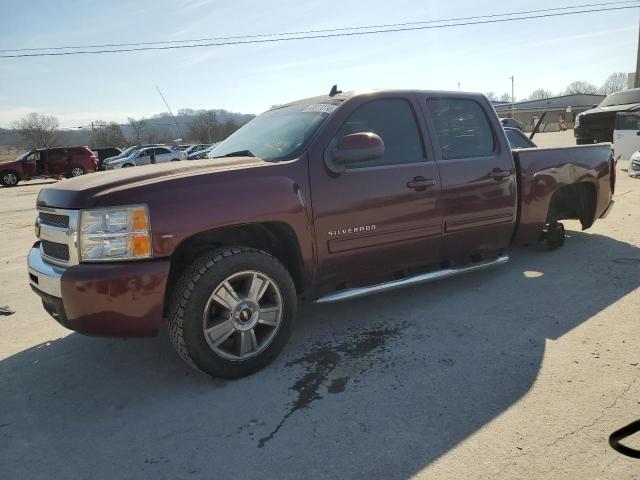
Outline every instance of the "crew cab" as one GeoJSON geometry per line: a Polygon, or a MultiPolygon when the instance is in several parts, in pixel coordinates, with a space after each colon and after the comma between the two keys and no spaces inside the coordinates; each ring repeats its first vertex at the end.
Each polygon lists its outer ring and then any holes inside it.
{"type": "Polygon", "coordinates": [[[21,180],[30,180],[34,178],[68,178],[81,176],[97,170],[97,159],[91,150],[83,145],[70,147],[41,149],[28,151],[12,161],[0,162],[0,184],[6,187],[16,186],[21,180]]]}
{"type": "Polygon", "coordinates": [[[574,127],[574,136],[578,145],[583,144],[589,144],[601,142],[613,142],[613,133],[616,121],[616,115],[621,112],[636,112],[640,111],[640,88],[619,91],[611,94],[604,98],[601,103],[594,108],[581,113],[576,116],[574,127]]]}
{"type": "Polygon", "coordinates": [[[37,202],[36,242],[28,255],[29,282],[47,310],[60,324],[84,334],[118,336],[153,335],[166,325],[177,353],[190,365],[213,376],[232,378],[249,374],[267,365],[284,348],[296,318],[298,296],[324,304],[359,297],[507,263],[509,247],[546,241],[553,250],[564,243],[563,219],[579,219],[584,230],[609,212],[616,178],[610,144],[577,147],[512,149],[489,99],[479,94],[427,91],[380,91],[342,94],[335,88],[329,94],[277,106],[252,120],[209,152],[211,158],[186,164],[163,164],[69,180],[41,190],[37,202]]]}

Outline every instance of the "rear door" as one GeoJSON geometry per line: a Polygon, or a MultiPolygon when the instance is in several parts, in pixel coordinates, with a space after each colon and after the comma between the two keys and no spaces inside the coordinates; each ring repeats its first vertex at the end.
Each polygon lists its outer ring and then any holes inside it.
{"type": "Polygon", "coordinates": [[[363,282],[418,266],[438,262],[441,231],[441,217],[438,205],[440,186],[437,166],[426,150],[422,133],[424,124],[417,114],[413,96],[379,95],[374,97],[357,97],[340,109],[325,130],[321,147],[312,151],[310,161],[311,187],[318,262],[318,277],[324,281],[338,283],[363,282]],[[357,132],[372,132],[378,134],[386,145],[383,158],[350,165],[344,173],[337,175],[330,172],[324,164],[323,154],[332,140],[357,132]]]}
{"type": "Polygon", "coordinates": [[[162,163],[170,161],[173,157],[174,158],[178,156],[177,152],[175,155],[170,149],[163,147],[155,147],[155,159],[156,163],[162,163]]]}
{"type": "Polygon", "coordinates": [[[620,155],[620,160],[629,160],[634,153],[640,149],[640,114],[626,113],[618,113],[616,117],[616,122],[613,136],[614,140],[614,154],[617,159],[620,155]]]}
{"type": "Polygon", "coordinates": [[[69,156],[67,150],[63,148],[54,148],[46,150],[45,163],[46,173],[50,175],[65,175],[68,171],[68,158],[69,156]]]}
{"type": "Polygon", "coordinates": [[[515,223],[517,195],[515,169],[511,152],[500,123],[489,120],[496,115],[486,101],[453,94],[441,97],[431,97],[424,95],[432,141],[437,145],[436,156],[442,183],[441,205],[444,225],[443,248],[443,259],[466,261],[471,254],[500,251],[508,247],[515,223]]]}

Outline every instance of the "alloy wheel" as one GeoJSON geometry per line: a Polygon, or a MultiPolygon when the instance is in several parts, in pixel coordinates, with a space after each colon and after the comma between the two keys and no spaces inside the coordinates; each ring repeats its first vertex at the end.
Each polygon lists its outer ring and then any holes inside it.
{"type": "Polygon", "coordinates": [[[230,360],[243,361],[255,356],[265,350],[274,340],[282,322],[283,301],[281,293],[276,283],[266,274],[256,271],[242,271],[231,275],[215,287],[206,304],[203,314],[203,332],[208,345],[218,356],[230,360]]]}

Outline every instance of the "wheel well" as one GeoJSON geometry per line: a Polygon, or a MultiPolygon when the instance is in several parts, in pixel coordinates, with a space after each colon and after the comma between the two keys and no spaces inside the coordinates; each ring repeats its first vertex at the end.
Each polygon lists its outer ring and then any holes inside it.
{"type": "Polygon", "coordinates": [[[562,187],[554,192],[550,202],[547,219],[547,223],[565,219],[575,219],[580,220],[583,230],[588,229],[593,223],[595,215],[596,203],[596,190],[593,184],[585,182],[581,182],[575,184],[562,187]]]}
{"type": "Polygon", "coordinates": [[[255,248],[267,252],[279,260],[287,269],[291,275],[298,292],[303,291],[302,266],[302,257],[296,235],[288,225],[280,222],[266,222],[268,223],[249,224],[210,230],[198,233],[182,241],[172,254],[169,275],[166,288],[164,307],[166,312],[173,288],[185,269],[198,257],[204,253],[213,249],[229,246],[242,246],[255,248]]]}

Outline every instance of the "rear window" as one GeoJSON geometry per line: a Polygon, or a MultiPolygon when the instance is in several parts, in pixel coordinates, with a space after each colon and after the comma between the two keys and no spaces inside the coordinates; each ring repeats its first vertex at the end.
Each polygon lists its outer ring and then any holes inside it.
{"type": "Polygon", "coordinates": [[[440,144],[442,159],[470,158],[492,156],[496,149],[494,134],[490,124],[482,108],[476,101],[465,99],[432,99],[427,102],[440,144]]]}

